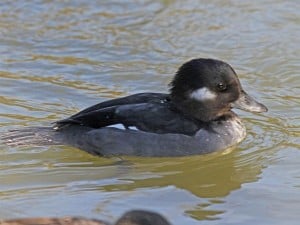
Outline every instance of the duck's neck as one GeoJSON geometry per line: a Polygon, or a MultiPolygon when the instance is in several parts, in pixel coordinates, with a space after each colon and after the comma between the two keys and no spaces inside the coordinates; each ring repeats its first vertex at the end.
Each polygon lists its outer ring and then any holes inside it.
{"type": "Polygon", "coordinates": [[[228,142],[232,142],[233,144],[241,142],[246,136],[246,129],[242,121],[234,112],[230,111],[228,113],[221,117],[216,120],[212,121],[210,124],[210,128],[215,132],[227,139],[228,142]]]}
{"type": "Polygon", "coordinates": [[[178,111],[185,115],[189,118],[192,118],[198,121],[200,121],[206,123],[216,120],[225,116],[230,116],[232,113],[229,106],[227,107],[216,105],[213,103],[205,103],[205,104],[200,102],[188,99],[178,99],[174,98],[171,100],[172,104],[171,103],[172,107],[173,108],[178,111]]]}

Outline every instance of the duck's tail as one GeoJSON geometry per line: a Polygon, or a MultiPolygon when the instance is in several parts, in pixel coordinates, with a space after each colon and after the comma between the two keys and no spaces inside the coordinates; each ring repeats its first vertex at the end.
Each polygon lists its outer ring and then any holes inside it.
{"type": "Polygon", "coordinates": [[[10,146],[41,146],[64,145],[69,145],[83,150],[91,154],[98,155],[102,155],[100,151],[97,151],[97,146],[95,147],[90,141],[88,133],[91,129],[91,128],[80,126],[65,126],[64,129],[58,130],[52,127],[34,127],[22,128],[8,131],[0,134],[0,143],[10,146]]]}
{"type": "Polygon", "coordinates": [[[51,127],[27,127],[29,128],[24,128],[12,130],[2,133],[0,133],[0,141],[5,144],[11,146],[15,146],[34,145],[38,146],[57,145],[62,145],[64,142],[62,135],[59,135],[57,131],[56,131],[51,127]]]}

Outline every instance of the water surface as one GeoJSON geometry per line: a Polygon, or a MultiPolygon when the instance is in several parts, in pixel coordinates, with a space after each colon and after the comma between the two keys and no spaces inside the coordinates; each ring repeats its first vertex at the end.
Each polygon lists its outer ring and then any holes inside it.
{"type": "Polygon", "coordinates": [[[247,127],[248,133],[247,138],[235,148],[229,151],[209,155],[177,158],[143,158],[133,157],[111,158],[99,158],[66,146],[17,148],[0,146],[0,218],[73,215],[113,220],[129,209],[140,208],[160,212],[176,225],[183,224],[298,224],[300,207],[300,173],[299,128],[300,124],[299,107],[300,102],[299,59],[300,16],[298,2],[277,0],[263,1],[192,1],[167,0],[155,1],[59,1],[34,0],[30,1],[1,1],[0,9],[0,132],[17,127],[40,125],[48,125],[52,122],[66,117],[97,102],[139,92],[153,91],[166,92],[168,84],[176,70],[183,62],[195,57],[209,57],[221,59],[231,64],[236,70],[245,89],[268,107],[270,112],[263,114],[254,114],[238,111],[247,127]]]}

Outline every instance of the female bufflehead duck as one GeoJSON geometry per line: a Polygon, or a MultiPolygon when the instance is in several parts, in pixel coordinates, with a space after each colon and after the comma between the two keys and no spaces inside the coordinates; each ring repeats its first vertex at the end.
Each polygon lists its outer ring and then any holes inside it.
{"type": "Polygon", "coordinates": [[[181,156],[199,154],[203,154],[225,149],[242,141],[246,135],[246,130],[240,119],[231,109],[237,108],[253,112],[266,112],[267,108],[262,104],[257,102],[244,91],[234,70],[229,64],[219,60],[199,58],[187,62],[181,66],[170,84],[170,94],[160,93],[140,93],[99,103],[84,110],[68,118],[56,122],[53,128],[29,128],[8,133],[4,139],[13,145],[36,144],[68,144],[86,151],[92,154],[104,156],[121,155],[150,156],[181,156]],[[122,125],[123,129],[119,127],[112,127],[116,125],[122,125]]]}

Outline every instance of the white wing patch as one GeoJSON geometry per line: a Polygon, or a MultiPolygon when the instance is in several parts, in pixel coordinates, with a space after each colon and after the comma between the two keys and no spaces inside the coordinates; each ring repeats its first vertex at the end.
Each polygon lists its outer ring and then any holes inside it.
{"type": "MultiPolygon", "coordinates": [[[[105,127],[110,127],[117,128],[122,130],[126,130],[126,128],[123,124],[119,123],[120,124],[116,124],[107,126],[105,127]]],[[[133,126],[129,126],[128,129],[131,130],[138,130],[137,127],[133,126]]]]}
{"type": "Polygon", "coordinates": [[[201,101],[214,100],[217,96],[217,94],[209,89],[210,88],[205,87],[201,87],[203,88],[200,88],[192,92],[191,91],[190,97],[196,100],[201,101]]]}

